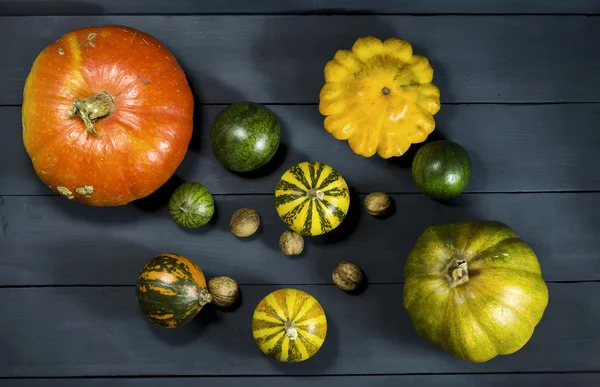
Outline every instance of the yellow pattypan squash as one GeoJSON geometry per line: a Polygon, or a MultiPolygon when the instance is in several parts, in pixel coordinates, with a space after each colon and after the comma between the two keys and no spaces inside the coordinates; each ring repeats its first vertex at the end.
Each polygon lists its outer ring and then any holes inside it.
{"type": "Polygon", "coordinates": [[[412,144],[423,142],[436,126],[433,116],[440,110],[440,91],[432,82],[433,70],[426,56],[413,55],[412,46],[407,42],[398,38],[390,38],[384,41],[374,37],[362,37],[355,42],[351,50],[340,50],[335,53],[334,59],[328,62],[324,71],[326,83],[320,92],[319,112],[326,117],[324,124],[326,130],[339,140],[347,140],[353,152],[369,158],[377,152],[383,159],[403,155],[412,144]]]}

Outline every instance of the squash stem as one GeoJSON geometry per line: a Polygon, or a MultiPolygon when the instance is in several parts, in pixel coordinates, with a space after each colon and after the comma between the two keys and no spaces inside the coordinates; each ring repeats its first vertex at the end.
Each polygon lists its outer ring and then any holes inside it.
{"type": "Polygon", "coordinates": [[[456,259],[451,262],[449,266],[447,271],[446,278],[448,282],[448,286],[452,288],[460,286],[464,284],[469,281],[469,274],[467,261],[464,259],[456,259]]]}
{"type": "Polygon", "coordinates": [[[203,289],[200,290],[199,295],[199,302],[200,306],[203,306],[207,304],[212,302],[213,299],[212,296],[208,290],[203,288],[203,289]]]}
{"type": "Polygon", "coordinates": [[[287,320],[284,325],[285,335],[286,336],[291,340],[293,340],[297,339],[298,335],[298,334],[295,323],[293,321],[287,320]]]}
{"type": "Polygon", "coordinates": [[[77,114],[83,121],[86,127],[86,130],[90,133],[96,133],[96,131],[93,124],[96,120],[107,117],[111,112],[114,106],[114,101],[111,95],[107,92],[103,91],[103,92],[81,99],[75,99],[72,110],[68,113],[72,115],[77,114]]]}
{"type": "Polygon", "coordinates": [[[321,200],[324,198],[324,193],[322,190],[314,188],[313,188],[309,190],[308,189],[307,196],[311,199],[316,199],[314,198],[321,200]]]}

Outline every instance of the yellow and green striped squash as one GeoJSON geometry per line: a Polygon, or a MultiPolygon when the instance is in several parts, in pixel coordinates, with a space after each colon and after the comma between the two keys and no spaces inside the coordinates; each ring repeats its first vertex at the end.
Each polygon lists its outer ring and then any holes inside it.
{"type": "Polygon", "coordinates": [[[254,339],[262,352],[271,358],[283,362],[293,363],[305,361],[316,354],[323,344],[327,334],[327,322],[325,313],[322,307],[314,297],[304,291],[296,289],[285,288],[274,291],[261,300],[254,312],[252,320],[252,330],[254,339]]]}
{"type": "Polygon", "coordinates": [[[327,233],[336,228],[344,219],[349,209],[350,199],[348,186],[341,174],[328,165],[318,162],[303,162],[293,166],[285,172],[276,186],[275,195],[275,202],[277,213],[286,225],[295,232],[307,236],[315,236],[327,233]]]}
{"type": "Polygon", "coordinates": [[[186,257],[175,254],[163,254],[155,257],[144,266],[138,277],[136,287],[136,296],[140,307],[147,320],[156,325],[163,328],[176,328],[185,325],[195,317],[204,305],[213,300],[207,289],[205,277],[202,271],[196,264],[186,257]]]}

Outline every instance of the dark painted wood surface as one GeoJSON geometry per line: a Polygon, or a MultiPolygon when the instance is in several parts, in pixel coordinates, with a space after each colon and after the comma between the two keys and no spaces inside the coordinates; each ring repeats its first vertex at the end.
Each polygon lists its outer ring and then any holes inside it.
{"type": "Polygon", "coordinates": [[[490,0],[486,1],[474,0],[372,0],[368,1],[360,0],[228,0],[144,0],[143,6],[134,1],[110,0],[87,0],[82,2],[46,0],[0,0],[0,10],[9,15],[61,15],[116,14],[177,14],[181,13],[262,14],[275,13],[279,14],[332,13],[354,13],[363,14],[374,13],[387,14],[391,13],[422,14],[462,13],[467,14],[523,13],[546,14],[561,14],[565,13],[584,14],[600,14],[600,4],[595,0],[572,0],[568,1],[558,0],[490,0]]]}
{"type": "Polygon", "coordinates": [[[3,387],[130,387],[136,386],[155,387],[173,386],[184,387],[197,387],[207,383],[214,387],[279,387],[283,385],[287,387],[304,387],[308,385],[315,387],[330,387],[336,383],[340,386],[349,387],[480,387],[537,387],[560,386],[595,386],[600,384],[600,374],[585,373],[567,375],[553,374],[513,375],[509,374],[483,375],[472,374],[464,375],[393,375],[371,376],[346,376],[324,377],[300,376],[274,377],[217,377],[203,378],[199,377],[169,378],[139,378],[117,379],[113,378],[83,379],[74,379],[4,380],[3,387]]]}
{"type": "Polygon", "coordinates": [[[418,337],[402,305],[402,285],[371,285],[359,296],[352,297],[333,285],[296,287],[311,293],[324,306],[328,319],[328,333],[324,346],[310,361],[296,364],[285,364],[272,361],[261,353],[252,338],[251,319],[254,308],[263,297],[280,286],[247,286],[242,289],[242,304],[236,311],[227,313],[207,308],[190,324],[176,330],[157,328],[146,322],[136,304],[134,287],[102,288],[64,288],[0,289],[0,305],[11,305],[9,318],[0,319],[0,327],[6,350],[0,365],[0,374],[5,376],[158,375],[228,375],[363,374],[554,371],[582,371],[597,370],[600,363],[600,326],[597,322],[600,317],[600,283],[580,283],[576,284],[549,284],[550,302],[544,317],[532,338],[522,350],[510,356],[503,356],[482,364],[470,363],[456,359],[418,337]]]}
{"type": "Polygon", "coordinates": [[[13,37],[1,41],[0,89],[0,304],[5,312],[0,322],[0,387],[178,385],[248,386],[297,385],[334,386],[592,386],[600,383],[600,287],[598,249],[600,194],[599,160],[600,80],[600,18],[588,15],[600,13],[600,3],[594,0],[560,1],[390,1],[190,1],[98,1],[0,0],[0,35],[13,37]],[[153,196],[122,208],[88,208],[51,194],[36,178],[22,146],[20,116],[23,82],[38,52],[69,29],[100,24],[127,24],[155,35],[172,50],[186,70],[197,101],[194,141],[175,178],[153,196]],[[403,262],[420,232],[428,225],[468,219],[498,219],[510,224],[530,244],[539,257],[550,292],[550,305],[530,342],[518,353],[481,364],[461,362],[417,336],[402,305],[403,262]],[[473,158],[473,178],[467,193],[446,205],[417,194],[409,170],[412,153],[393,161],[360,158],[325,132],[317,106],[324,66],[337,49],[348,48],[361,35],[401,36],[432,61],[443,104],[432,139],[446,138],[463,144],[473,158]],[[146,322],[136,304],[132,285],[142,264],[154,255],[168,250],[192,256],[210,275],[230,275],[242,284],[242,304],[229,313],[208,308],[191,324],[179,330],[161,330],[146,322]],[[305,254],[296,258],[285,257],[276,246],[284,227],[274,211],[272,191],[281,173],[292,164],[309,159],[327,162],[341,171],[353,188],[351,213],[340,229],[328,236],[308,239],[305,254]],[[327,342],[317,357],[303,364],[283,365],[269,360],[255,347],[250,330],[250,316],[259,299],[275,288],[289,286],[306,289],[323,303],[330,323],[327,342]],[[237,176],[219,167],[210,151],[207,132],[212,120],[225,104],[246,99],[270,104],[283,126],[283,147],[267,169],[250,176],[237,176]],[[170,220],[165,207],[169,194],[181,180],[198,180],[216,194],[217,213],[212,223],[199,231],[182,231],[170,220]],[[363,266],[371,284],[361,295],[348,295],[331,284],[330,271],[343,258],[363,266]],[[258,236],[239,241],[226,230],[231,213],[241,206],[257,208],[263,220],[258,236]],[[394,193],[395,213],[383,221],[367,215],[362,207],[363,195],[376,189],[394,193]]]}
{"type": "MultiPolygon", "coordinates": [[[[467,192],[579,191],[600,190],[600,175],[594,172],[600,163],[600,132],[597,128],[600,121],[600,104],[547,104],[543,105],[444,105],[436,117],[437,127],[429,139],[446,138],[460,143],[468,150],[473,161],[473,176],[467,192]]],[[[323,127],[323,119],[316,106],[271,106],[282,126],[282,145],[274,160],[261,171],[250,176],[240,176],[227,171],[217,162],[210,149],[209,130],[211,123],[224,106],[210,106],[197,109],[195,133],[190,150],[176,174],[181,179],[198,181],[204,184],[215,194],[237,193],[242,194],[272,194],[279,178],[287,168],[300,161],[315,160],[327,163],[340,171],[357,193],[367,193],[377,190],[401,193],[417,191],[410,172],[410,161],[414,151],[421,145],[415,145],[405,158],[385,160],[378,157],[366,158],[354,155],[345,141],[335,140],[323,127]]],[[[20,126],[20,107],[0,107],[0,121],[13,130],[6,131],[0,146],[0,195],[52,194],[51,190],[41,183],[33,171],[22,144],[20,126]]]]}
{"type": "Polygon", "coordinates": [[[338,49],[349,49],[358,37],[368,35],[381,37],[400,36],[413,44],[415,53],[427,55],[434,69],[434,82],[440,87],[442,102],[600,102],[600,53],[597,49],[600,37],[600,18],[581,16],[243,16],[114,16],[58,17],[0,17],[0,36],[16,35],[20,39],[5,39],[0,42],[0,52],[7,53],[3,57],[3,75],[0,79],[0,104],[21,104],[24,81],[35,58],[40,51],[67,31],[89,25],[124,24],[152,34],[170,48],[186,71],[198,100],[204,103],[230,103],[244,98],[264,103],[317,103],[324,80],[323,69],[338,49]]]}
{"type": "Polygon", "coordinates": [[[195,260],[210,275],[229,275],[243,284],[330,284],[332,268],[342,259],[353,261],[364,269],[372,283],[398,283],[403,281],[403,265],[419,234],[429,225],[475,219],[496,219],[511,225],[534,250],[540,260],[546,281],[600,281],[599,239],[600,221],[596,211],[600,206],[600,193],[582,194],[509,194],[465,195],[453,205],[444,205],[420,195],[393,195],[396,211],[394,215],[382,221],[365,213],[362,203],[364,195],[353,196],[349,215],[340,228],[325,236],[305,239],[306,249],[301,256],[290,258],[279,252],[278,241],[286,227],[276,214],[272,196],[216,196],[217,212],[213,222],[198,231],[187,231],[180,228],[172,221],[165,206],[136,204],[122,208],[101,209],[83,207],[60,197],[4,197],[3,216],[4,231],[0,246],[0,261],[4,267],[0,274],[0,285],[133,285],[142,266],[156,254],[167,252],[182,254],[195,260]],[[257,235],[248,240],[235,238],[228,230],[230,218],[234,211],[244,206],[256,209],[262,218],[262,225],[257,235]]]}

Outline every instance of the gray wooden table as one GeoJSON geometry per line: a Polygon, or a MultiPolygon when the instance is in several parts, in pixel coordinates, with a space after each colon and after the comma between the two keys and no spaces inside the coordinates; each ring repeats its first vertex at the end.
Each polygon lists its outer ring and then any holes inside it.
{"type": "Polygon", "coordinates": [[[553,1],[399,0],[262,1],[88,0],[82,1],[0,0],[0,309],[0,387],[193,386],[370,386],[600,386],[600,58],[600,1],[594,0],[553,1]],[[80,26],[124,24],[154,35],[171,49],[185,70],[197,100],[195,132],[189,152],[173,179],[151,197],[121,208],[91,208],[57,197],[37,179],[22,146],[20,108],[25,78],[37,53],[64,33],[80,26]],[[428,224],[483,218],[501,220],[512,226],[537,252],[550,293],[550,303],[531,341],[519,352],[481,364],[461,362],[417,336],[402,305],[403,262],[419,234],[428,224]],[[411,178],[409,157],[392,160],[362,158],[325,132],[317,106],[325,64],[339,48],[349,48],[357,37],[366,35],[403,37],[431,60],[443,101],[434,136],[460,142],[473,157],[473,178],[466,192],[450,204],[440,204],[418,193],[411,178]],[[210,276],[222,274],[239,280],[243,296],[240,307],[229,313],[206,307],[194,322],[176,331],[156,328],[144,320],[135,300],[134,283],[141,266],[153,256],[171,250],[196,260],[210,276]],[[308,240],[305,255],[291,260],[278,251],[278,238],[285,228],[275,212],[272,195],[276,181],[290,165],[305,160],[318,160],[336,167],[354,189],[349,217],[336,232],[308,240]],[[269,291],[289,285],[309,291],[320,301],[328,314],[329,332],[324,346],[314,359],[301,364],[279,364],[262,355],[251,338],[250,321],[254,307],[269,291]],[[282,148],[265,172],[243,178],[226,171],[214,159],[208,141],[208,126],[226,104],[246,99],[269,105],[283,125],[282,148]],[[182,231],[169,217],[165,205],[174,187],[183,180],[201,181],[215,194],[217,211],[214,222],[199,231],[182,231]],[[359,296],[347,295],[331,283],[330,271],[341,258],[355,262],[368,274],[370,286],[359,296]],[[239,207],[255,207],[263,221],[259,235],[248,240],[235,239],[228,231],[229,216],[239,207]],[[393,194],[396,214],[382,221],[367,215],[360,203],[365,194],[379,190],[393,194]]]}

